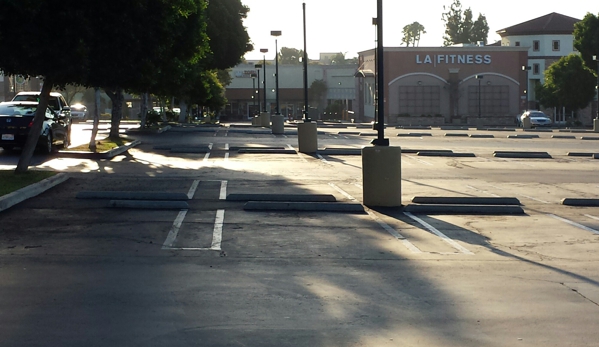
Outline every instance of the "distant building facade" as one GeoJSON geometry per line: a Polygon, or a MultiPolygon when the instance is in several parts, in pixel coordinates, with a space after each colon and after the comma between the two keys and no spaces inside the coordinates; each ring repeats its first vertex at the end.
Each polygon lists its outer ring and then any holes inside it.
{"type": "MultiPolygon", "coordinates": [[[[515,124],[515,117],[525,106],[523,98],[525,77],[520,67],[527,62],[527,48],[521,47],[472,46],[460,47],[401,47],[384,49],[384,100],[379,101],[385,103],[385,122],[390,124],[417,125],[474,124],[481,122],[485,124],[510,125],[515,124]]],[[[357,111],[365,121],[374,120],[377,100],[375,74],[375,49],[358,53],[360,68],[356,74],[358,82],[357,95],[357,111]]]]}
{"type": "MultiPolygon", "coordinates": [[[[232,80],[231,84],[227,86],[225,95],[229,102],[221,113],[222,118],[228,120],[246,120],[263,110],[272,114],[276,113],[276,92],[275,65],[273,61],[267,61],[267,65],[257,69],[254,64],[263,64],[263,61],[256,60],[235,66],[230,72],[232,80]],[[266,105],[264,101],[265,90],[263,82],[266,75],[266,105]]],[[[313,63],[308,66],[308,88],[317,80],[323,80],[327,86],[326,93],[319,98],[309,100],[309,117],[313,119],[323,119],[326,106],[333,102],[341,102],[344,106],[346,112],[343,116],[346,120],[352,112],[356,95],[355,91],[357,80],[353,77],[358,65],[322,65],[313,63]]],[[[304,91],[303,65],[279,64],[279,103],[280,113],[290,119],[302,119],[305,102],[304,91]]]]}

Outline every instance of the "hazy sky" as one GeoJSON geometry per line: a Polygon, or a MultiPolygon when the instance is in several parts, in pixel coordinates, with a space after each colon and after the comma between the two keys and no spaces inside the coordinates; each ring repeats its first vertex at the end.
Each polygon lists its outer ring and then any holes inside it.
{"type": "MultiPolygon", "coordinates": [[[[281,30],[283,35],[278,38],[278,48],[285,47],[303,49],[303,18],[302,3],[306,3],[307,41],[307,51],[310,59],[318,59],[319,53],[332,52],[344,52],[348,58],[357,56],[357,52],[374,48],[375,28],[372,24],[372,19],[377,13],[377,0],[240,0],[251,9],[244,23],[256,50],[246,54],[246,60],[260,60],[264,55],[258,51],[262,48],[270,49],[265,58],[274,60],[275,39],[269,35],[271,30],[281,30]]],[[[471,7],[475,20],[480,13],[486,16],[490,28],[489,44],[500,39],[495,31],[555,12],[581,20],[587,12],[599,15],[599,1],[585,0],[547,1],[526,1],[506,0],[502,1],[476,0],[461,0],[463,10],[471,7]]],[[[417,1],[383,0],[384,42],[385,47],[400,47],[403,26],[417,21],[425,27],[426,33],[422,35],[419,47],[443,45],[444,23],[441,18],[444,6],[448,7],[454,0],[423,0],[417,1]]]]}

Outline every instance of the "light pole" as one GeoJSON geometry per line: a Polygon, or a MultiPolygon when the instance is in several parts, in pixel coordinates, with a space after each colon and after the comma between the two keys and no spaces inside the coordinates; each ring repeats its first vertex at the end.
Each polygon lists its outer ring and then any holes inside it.
{"type": "Polygon", "coordinates": [[[266,112],[267,101],[266,100],[266,62],[265,53],[269,52],[268,51],[268,49],[263,49],[265,48],[259,50],[261,51],[259,52],[263,53],[263,67],[264,71],[263,76],[263,100],[264,103],[263,108],[263,112],[266,112]]]}
{"type": "Polygon", "coordinates": [[[256,99],[256,90],[255,86],[256,74],[252,73],[251,76],[253,84],[252,95],[251,97],[253,101],[252,116],[255,115],[256,99]]]}
{"type": "Polygon", "coordinates": [[[309,112],[308,91],[308,58],[307,51],[306,28],[306,4],[304,3],[302,4],[303,14],[303,37],[304,41],[303,64],[304,69],[303,73],[304,87],[304,105],[303,122],[310,122],[311,120],[308,113],[309,112]]]}
{"type": "Polygon", "coordinates": [[[378,31],[377,24],[377,18],[372,18],[372,25],[375,26],[375,37],[374,44],[375,42],[374,57],[374,117],[373,130],[378,130],[378,115],[377,117],[378,109],[377,111],[378,105],[378,98],[377,75],[378,72],[377,67],[377,29],[378,31]]]}
{"type": "Polygon", "coordinates": [[[260,87],[259,84],[261,83],[260,78],[260,70],[258,69],[262,68],[263,65],[261,64],[255,64],[254,66],[257,70],[256,69],[257,75],[258,87],[255,92],[256,93],[256,97],[258,101],[258,112],[256,113],[260,113],[261,109],[260,91],[260,87]]]}
{"type": "Polygon", "coordinates": [[[599,123],[599,56],[595,55],[593,55],[593,60],[597,62],[597,87],[596,85],[597,91],[597,110],[596,119],[599,123]]]}
{"type": "Polygon", "coordinates": [[[478,80],[478,117],[480,120],[481,116],[481,80],[482,80],[484,76],[482,75],[476,75],[476,79],[478,80]]]}
{"type": "Polygon", "coordinates": [[[529,89],[528,71],[532,70],[531,69],[531,66],[522,65],[522,71],[526,72],[525,73],[525,87],[524,91],[525,97],[525,103],[526,103],[525,107],[525,111],[528,111],[529,103],[529,99],[528,87],[529,89]]]}
{"type": "Polygon", "coordinates": [[[275,114],[278,115],[280,114],[279,94],[279,90],[278,57],[278,47],[277,36],[281,36],[282,32],[280,31],[271,31],[271,36],[275,36],[275,81],[276,87],[275,85],[276,93],[275,91],[276,97],[276,107],[275,114]]]}

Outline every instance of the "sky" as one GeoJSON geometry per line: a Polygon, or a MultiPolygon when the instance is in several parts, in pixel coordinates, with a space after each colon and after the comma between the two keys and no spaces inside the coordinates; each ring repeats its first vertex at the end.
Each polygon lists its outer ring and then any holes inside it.
{"type": "MultiPolygon", "coordinates": [[[[255,49],[245,55],[246,60],[262,60],[264,55],[259,50],[264,47],[270,51],[266,55],[267,60],[274,60],[275,44],[275,37],[269,35],[272,30],[282,30],[282,35],[277,38],[278,48],[285,47],[294,48],[303,50],[304,46],[302,3],[306,3],[306,32],[307,50],[309,59],[318,59],[320,53],[345,53],[347,58],[356,57],[358,52],[374,48],[376,28],[372,24],[372,18],[377,17],[377,0],[241,0],[250,10],[244,23],[255,49]]],[[[599,1],[585,0],[524,1],[510,0],[497,1],[481,0],[461,0],[463,10],[470,8],[475,19],[482,13],[486,18],[489,26],[489,43],[500,40],[500,36],[496,34],[498,30],[555,12],[564,15],[581,19],[589,12],[595,15],[599,15],[599,1]]],[[[385,47],[400,47],[403,27],[416,21],[424,26],[426,33],[422,35],[419,47],[438,47],[443,45],[444,23],[441,18],[444,11],[443,6],[449,7],[454,0],[413,0],[409,1],[395,0],[383,0],[383,42],[385,47]]]]}

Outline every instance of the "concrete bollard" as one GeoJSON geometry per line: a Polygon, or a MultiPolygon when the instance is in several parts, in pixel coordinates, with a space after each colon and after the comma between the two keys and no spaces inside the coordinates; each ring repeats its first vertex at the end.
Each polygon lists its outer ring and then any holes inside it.
{"type": "Polygon", "coordinates": [[[279,114],[276,114],[271,117],[272,123],[272,133],[275,134],[284,134],[284,116],[279,114]]]}
{"type": "Polygon", "coordinates": [[[270,114],[267,112],[261,112],[259,118],[260,116],[260,126],[265,127],[270,127],[270,114]]]}
{"type": "Polygon", "coordinates": [[[388,146],[363,147],[362,153],[363,189],[363,204],[367,206],[392,207],[401,207],[401,148],[388,146]]]}
{"type": "Polygon", "coordinates": [[[531,121],[529,116],[523,116],[522,119],[522,128],[525,129],[531,129],[532,127],[531,121]]]}
{"type": "Polygon", "coordinates": [[[299,152],[304,153],[313,153],[317,152],[318,148],[317,131],[317,122],[304,122],[302,123],[298,123],[298,138],[299,152]]]}

